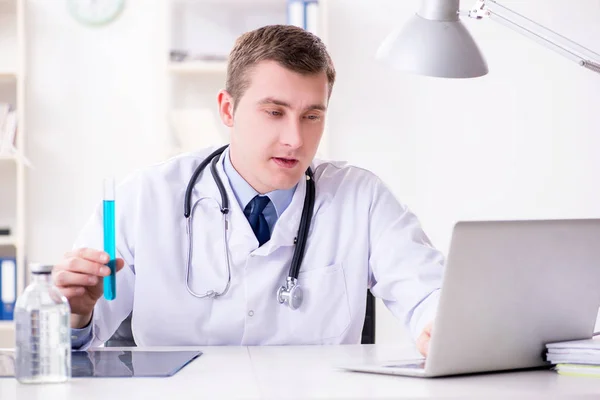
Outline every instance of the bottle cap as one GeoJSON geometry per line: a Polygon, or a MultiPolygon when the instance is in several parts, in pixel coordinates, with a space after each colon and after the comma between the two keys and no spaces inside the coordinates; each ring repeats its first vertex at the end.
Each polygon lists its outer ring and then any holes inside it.
{"type": "Polygon", "coordinates": [[[34,274],[48,274],[52,273],[53,265],[38,263],[30,263],[29,266],[30,272],[34,274]]]}

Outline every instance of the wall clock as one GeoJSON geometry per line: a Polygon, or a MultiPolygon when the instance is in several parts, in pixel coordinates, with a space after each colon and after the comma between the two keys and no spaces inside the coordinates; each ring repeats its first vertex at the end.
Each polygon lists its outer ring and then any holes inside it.
{"type": "Polygon", "coordinates": [[[121,13],[125,4],[125,0],[66,0],[69,12],[73,18],[85,25],[96,26],[105,25],[115,20],[121,13]]]}

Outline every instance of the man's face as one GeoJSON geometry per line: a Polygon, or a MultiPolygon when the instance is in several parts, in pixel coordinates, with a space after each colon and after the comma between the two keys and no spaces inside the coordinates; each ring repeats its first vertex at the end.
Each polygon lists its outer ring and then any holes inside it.
{"type": "Polygon", "coordinates": [[[227,92],[223,91],[219,94],[219,101],[221,116],[224,123],[231,128],[231,143],[230,150],[232,163],[241,176],[260,193],[266,193],[278,189],[289,189],[299,181],[315,156],[324,128],[328,96],[328,82],[325,72],[311,75],[302,75],[291,71],[272,61],[266,61],[258,64],[248,72],[249,86],[238,102],[233,114],[233,101],[227,92]]]}

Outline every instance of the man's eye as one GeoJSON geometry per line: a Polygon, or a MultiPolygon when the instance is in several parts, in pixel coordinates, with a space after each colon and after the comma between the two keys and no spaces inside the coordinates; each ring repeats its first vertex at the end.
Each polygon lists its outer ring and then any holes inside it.
{"type": "Polygon", "coordinates": [[[279,111],[269,110],[267,112],[269,115],[277,117],[277,116],[281,116],[283,114],[279,111]]]}
{"type": "Polygon", "coordinates": [[[320,120],[320,116],[318,115],[309,115],[305,118],[307,118],[312,121],[316,121],[320,120]]]}

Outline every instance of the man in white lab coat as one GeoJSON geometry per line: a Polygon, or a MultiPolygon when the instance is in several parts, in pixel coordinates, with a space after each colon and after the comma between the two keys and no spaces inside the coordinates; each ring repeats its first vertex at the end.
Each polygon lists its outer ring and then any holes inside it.
{"type": "Polygon", "coordinates": [[[103,298],[103,277],[108,274],[108,255],[103,252],[102,208],[100,204],[69,253],[54,267],[54,281],[70,302],[72,313],[73,347],[83,349],[106,342],[125,318],[132,314],[132,331],[137,345],[258,345],[359,343],[364,320],[367,288],[407,325],[422,354],[426,355],[443,271],[443,256],[431,245],[415,217],[372,172],[345,164],[314,159],[324,129],[329,101],[335,79],[335,68],[322,42],[310,32],[291,26],[267,26],[244,34],[236,42],[229,59],[226,88],[217,95],[221,120],[231,131],[230,145],[218,158],[214,168],[230,200],[226,232],[223,220],[221,194],[208,166],[198,178],[191,192],[192,215],[190,235],[187,231],[187,221],[183,214],[186,188],[196,168],[214,148],[182,155],[132,174],[117,189],[117,293],[115,301],[103,298]],[[305,294],[298,310],[279,303],[276,293],[285,284],[296,244],[308,182],[305,173],[310,166],[316,193],[308,237],[297,281],[305,294]],[[222,295],[199,298],[211,290],[222,295]]]}

